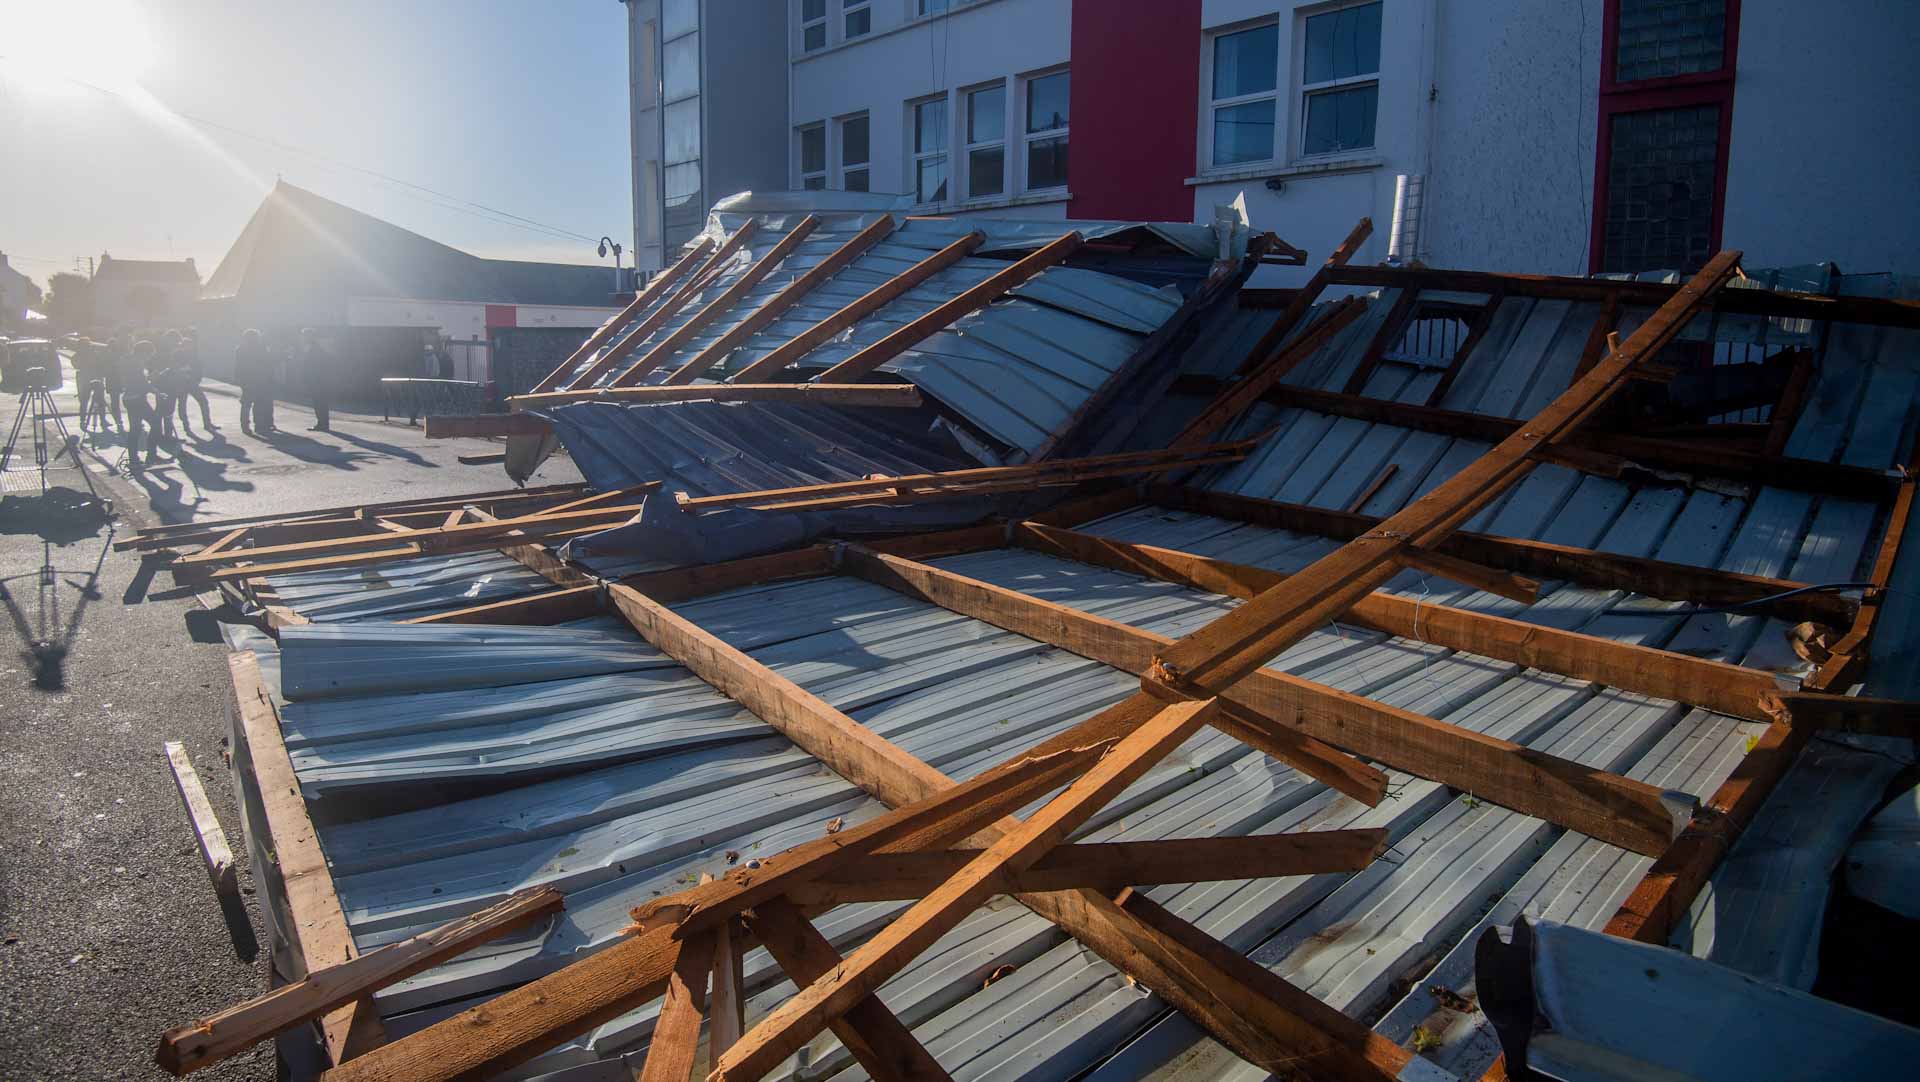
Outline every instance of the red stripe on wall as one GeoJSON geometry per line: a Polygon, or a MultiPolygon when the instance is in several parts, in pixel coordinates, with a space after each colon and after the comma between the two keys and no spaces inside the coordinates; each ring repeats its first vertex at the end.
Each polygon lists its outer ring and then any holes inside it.
{"type": "Polygon", "coordinates": [[[1195,172],[1201,12],[1201,0],[1102,0],[1073,4],[1071,28],[1070,214],[1071,218],[1185,222],[1193,219],[1193,198],[1183,181],[1195,172]]]}
{"type": "Polygon", "coordinates": [[[487,304],[485,311],[485,325],[489,328],[513,328],[517,326],[517,305],[507,305],[487,304]]]}

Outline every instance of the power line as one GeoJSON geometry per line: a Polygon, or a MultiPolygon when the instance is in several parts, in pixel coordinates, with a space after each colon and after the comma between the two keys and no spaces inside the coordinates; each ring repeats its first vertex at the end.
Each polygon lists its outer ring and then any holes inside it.
{"type": "MultiPolygon", "coordinates": [[[[261,143],[283,152],[300,156],[337,168],[358,173],[435,198],[413,197],[442,209],[559,238],[594,243],[599,239],[469,200],[372,169],[335,159],[230,125],[175,110],[168,106],[168,111],[188,122],[261,143]]],[[[59,75],[64,80],[114,98],[128,100],[126,94],[68,75],[59,75]]],[[[12,58],[0,53],[0,62],[12,58]]]]}

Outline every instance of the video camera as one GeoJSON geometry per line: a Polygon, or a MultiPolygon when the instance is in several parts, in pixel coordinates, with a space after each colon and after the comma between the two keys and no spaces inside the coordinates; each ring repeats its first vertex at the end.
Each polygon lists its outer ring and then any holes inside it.
{"type": "Polygon", "coordinates": [[[35,366],[23,370],[21,374],[21,393],[40,392],[47,392],[52,390],[54,385],[47,368],[43,366],[35,366]]]}

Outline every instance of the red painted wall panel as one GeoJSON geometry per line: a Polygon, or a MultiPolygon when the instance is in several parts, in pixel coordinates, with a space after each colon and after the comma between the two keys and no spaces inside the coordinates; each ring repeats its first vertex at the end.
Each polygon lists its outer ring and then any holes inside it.
{"type": "Polygon", "coordinates": [[[1193,219],[1193,197],[1184,182],[1195,170],[1201,0],[1080,0],[1073,4],[1071,31],[1071,143],[1069,216],[1076,218],[1151,221],[1188,221],[1193,219]]]}
{"type": "Polygon", "coordinates": [[[517,326],[517,306],[511,305],[487,304],[485,314],[485,323],[488,328],[512,328],[517,326]]]}

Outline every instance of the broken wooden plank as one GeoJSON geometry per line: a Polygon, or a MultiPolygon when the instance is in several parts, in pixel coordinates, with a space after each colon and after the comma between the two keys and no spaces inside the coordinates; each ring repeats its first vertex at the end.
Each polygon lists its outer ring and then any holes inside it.
{"type": "Polygon", "coordinates": [[[195,544],[205,545],[242,526],[250,527],[248,536],[258,538],[261,531],[279,528],[309,529],[318,526],[347,528],[367,516],[384,515],[391,517],[406,513],[443,511],[470,504],[489,507],[539,505],[554,502],[584,491],[584,483],[578,482],[524,489],[499,490],[425,500],[407,500],[316,509],[289,515],[276,513],[212,521],[192,522],[146,528],[114,544],[115,551],[134,549],[149,550],[195,544]]]}
{"type": "Polygon", "coordinates": [[[410,938],[324,968],[311,970],[304,978],[162,1035],[155,1061],[176,1077],[207,1067],[286,1030],[354,1002],[507,933],[552,916],[563,908],[562,894],[548,886],[519,891],[503,901],[410,938]]]}
{"type": "Polygon", "coordinates": [[[308,571],[392,561],[421,555],[424,551],[419,544],[409,544],[363,552],[330,554],[306,559],[256,563],[250,562],[209,572],[204,577],[213,582],[238,580],[273,574],[290,574],[308,571]]]}
{"type": "Polygon", "coordinates": [[[551,514],[542,513],[467,523],[452,527],[438,527],[237,550],[231,549],[209,554],[199,553],[179,558],[176,564],[192,567],[248,561],[262,561],[271,556],[308,557],[343,554],[370,547],[389,546],[404,540],[417,545],[424,551],[454,551],[452,541],[484,541],[483,548],[505,535],[527,537],[579,527],[617,525],[642,510],[639,503],[622,505],[593,507],[551,514]]]}
{"type": "MultiPolygon", "coordinates": [[[[1237,736],[1234,724],[1273,730],[1281,728],[1268,719],[1285,718],[1295,734],[1476,795],[1489,801],[1651,856],[1663,851],[1677,830],[1676,809],[1658,788],[1275,670],[1260,668],[1241,677],[1222,697],[1225,707],[1214,726],[1237,736]]],[[[868,555],[850,546],[843,565],[848,570],[930,602],[1130,672],[1146,674],[1175,642],[1167,637],[936,568],[891,556],[868,555]]]]}
{"type": "MultiPolygon", "coordinates": [[[[291,937],[305,973],[356,959],[359,954],[281,734],[279,719],[266,690],[254,652],[241,650],[228,656],[239,725],[257,786],[274,869],[283,882],[287,908],[292,917],[291,937]]],[[[327,1059],[338,1065],[385,1042],[384,1029],[370,999],[362,998],[323,1014],[321,1025],[327,1059]]]]}
{"type": "Polygon", "coordinates": [[[973,231],[961,237],[818,322],[732,376],[730,382],[745,384],[770,377],[811,351],[972,253],[985,239],[984,233],[973,231]]]}
{"type": "Polygon", "coordinates": [[[184,744],[177,741],[167,741],[164,747],[177,789],[194,830],[200,852],[216,892],[234,897],[238,892],[236,867],[232,852],[197,773],[191,763],[184,744]]]}
{"type": "Polygon", "coordinates": [[[1254,404],[1300,363],[1323,348],[1333,336],[1357,319],[1367,306],[1365,298],[1349,297],[1334,303],[1324,315],[1297,340],[1236,381],[1225,385],[1208,405],[1186,425],[1169,445],[1174,448],[1204,443],[1223,431],[1250,406],[1254,404]]]}
{"type": "Polygon", "coordinates": [[[548,390],[560,385],[579,363],[602,347],[636,318],[699,260],[713,244],[712,239],[701,235],[671,266],[656,274],[625,308],[607,321],[584,341],[572,354],[531,389],[536,392],[548,390]]]}
{"type": "MultiPolygon", "coordinates": [[[[584,370],[565,384],[565,388],[582,389],[590,387],[603,376],[617,367],[651,335],[663,326],[722,269],[732,256],[758,232],[758,218],[748,218],[734,234],[721,243],[684,283],[584,370]]],[[[559,389],[562,385],[556,384],[552,389],[559,389]]]]}
{"type": "Polygon", "coordinates": [[[614,387],[633,387],[692,340],[709,325],[729,311],[792,254],[819,225],[818,215],[809,214],[747,268],[723,291],[647,351],[611,382],[614,387]]]}
{"type": "Polygon", "coordinates": [[[1784,719],[1797,727],[1920,740],[1920,703],[1874,697],[1801,691],[1779,693],[1779,699],[1784,719]]]}
{"type": "Polygon", "coordinates": [[[1020,871],[1031,865],[1205,723],[1217,707],[1212,699],[1169,705],[1130,734],[1065,791],[967,865],[965,869],[887,925],[840,966],[775,1009],[714,1064],[713,1079],[756,1080],[900,970],[990,896],[994,880],[1003,870],[1020,871]]]}
{"type": "Polygon", "coordinates": [[[688,1082],[695,1062],[703,1018],[706,1012],[708,978],[714,947],[715,933],[708,934],[681,942],[664,996],[662,1007],[649,1040],[644,1063],[637,1082],[688,1082]]]}
{"type": "Polygon", "coordinates": [[[1242,361],[1235,375],[1246,376],[1267,361],[1312,308],[1328,284],[1328,270],[1348,263],[1361,245],[1370,237],[1373,226],[1370,218],[1362,217],[1316,273],[1303,287],[1293,292],[1280,314],[1242,361]]]}
{"type": "Polygon", "coordinates": [[[597,585],[586,585],[430,614],[399,621],[403,623],[460,623],[483,624],[547,625],[591,616],[601,611],[600,590],[597,585]]]}
{"type": "Polygon", "coordinates": [[[885,214],[849,239],[832,253],[802,274],[667,378],[664,384],[673,385],[690,383],[775,321],[778,317],[873,246],[891,234],[898,224],[892,214],[885,214]]]}
{"type": "Polygon", "coordinates": [[[513,398],[515,408],[536,408],[583,401],[644,405],[686,401],[808,403],[859,408],[918,408],[925,401],[914,384],[782,383],[707,383],[678,386],[612,387],[574,391],[559,391],[513,398]]]}
{"type": "Polygon", "coordinates": [[[1513,573],[1492,568],[1443,553],[1412,547],[1402,549],[1397,558],[1406,567],[1528,605],[1537,601],[1540,582],[1513,573]]]}
{"type": "MultiPolygon", "coordinates": [[[[1518,538],[1461,531],[1451,534],[1432,549],[1488,565],[1603,589],[1618,589],[1663,599],[1713,605],[1754,603],[1754,612],[1766,612],[1792,622],[1814,620],[1837,627],[1851,623],[1856,605],[1838,594],[1801,593],[1789,598],[1769,599],[1804,588],[1807,583],[1518,538]]],[[[1162,506],[1341,540],[1361,537],[1377,527],[1385,518],[1179,486],[1147,485],[1146,498],[1162,506]]]]}
{"type": "Polygon", "coordinates": [[[709,1043],[711,1054],[715,1056],[722,1054],[738,1040],[745,1029],[743,955],[744,930],[739,918],[721,924],[714,933],[714,950],[711,967],[709,1002],[709,1043]]]}
{"type": "Polygon", "coordinates": [[[1014,262],[828,369],[818,379],[822,382],[853,382],[865,377],[917,344],[963,317],[984,307],[1035,276],[1070,257],[1085,241],[1078,231],[1069,232],[1014,262]]]}
{"type": "MultiPolygon", "coordinates": [[[[1035,893],[1087,888],[1109,893],[1131,886],[1261,879],[1363,869],[1384,850],[1388,839],[1383,829],[1317,831],[1291,834],[1187,838],[1168,840],[1060,845],[1027,870],[1003,875],[994,884],[994,894],[1035,893]]],[[[808,909],[824,909],[843,904],[920,898],[961,870],[983,850],[967,848],[941,851],[871,852],[856,863],[789,888],[784,897],[808,909]]]]}

